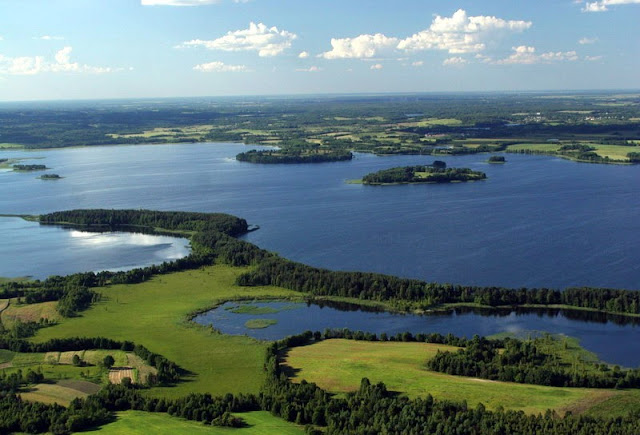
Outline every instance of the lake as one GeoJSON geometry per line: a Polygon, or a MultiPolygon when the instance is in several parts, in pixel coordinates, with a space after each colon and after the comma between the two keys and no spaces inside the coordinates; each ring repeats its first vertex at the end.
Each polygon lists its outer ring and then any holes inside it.
{"type": "MultiPolygon", "coordinates": [[[[353,161],[312,165],[256,165],[233,160],[236,153],[253,148],[237,144],[168,145],[95,147],[34,151],[0,151],[0,158],[29,158],[23,162],[45,164],[64,179],[53,181],[38,180],[36,173],[0,172],[0,213],[35,214],[74,208],[140,208],[232,213],[262,227],[244,238],[293,260],[332,269],[372,271],[433,281],[475,285],[496,285],[512,287],[546,287],[591,286],[640,289],[640,193],[640,166],[624,166],[585,164],[544,156],[507,155],[506,165],[487,165],[488,154],[438,158],[452,167],[466,167],[487,172],[488,181],[442,185],[363,186],[344,183],[373,171],[391,167],[429,163],[434,159],[428,156],[401,156],[379,157],[359,153],[353,161]]],[[[59,274],[97,268],[93,263],[43,266],[43,257],[59,255],[74,238],[64,236],[48,246],[44,255],[32,227],[1,218],[0,230],[3,240],[0,256],[4,276],[59,274]],[[22,242],[7,245],[6,240],[10,237],[22,242]]]]}
{"type": "Polygon", "coordinates": [[[0,236],[2,240],[2,261],[0,261],[0,277],[13,277],[30,276],[36,279],[44,279],[53,274],[65,275],[77,272],[96,271],[120,271],[162,263],[189,255],[190,250],[188,240],[183,238],[123,232],[90,232],[50,225],[41,225],[18,218],[0,217],[0,236]]]}
{"type": "Polygon", "coordinates": [[[327,329],[342,329],[392,335],[403,332],[452,334],[469,338],[474,335],[487,336],[502,333],[510,333],[523,338],[543,331],[555,334],[562,334],[578,338],[584,348],[596,354],[607,362],[628,367],[640,366],[640,354],[636,346],[640,341],[640,319],[634,319],[604,316],[596,313],[556,310],[528,311],[490,311],[476,312],[468,310],[457,310],[450,314],[422,315],[377,312],[351,308],[347,311],[340,303],[336,307],[292,302],[256,302],[247,303],[228,302],[193,319],[196,323],[212,326],[225,334],[245,335],[264,340],[275,340],[307,331],[323,331],[327,329]],[[278,322],[263,329],[252,329],[245,326],[246,321],[254,319],[272,319],[278,322]],[[626,320],[626,324],[619,324],[612,320],[626,320]],[[249,308],[248,312],[242,313],[242,307],[249,308]],[[254,307],[267,312],[260,314],[254,307]]]}

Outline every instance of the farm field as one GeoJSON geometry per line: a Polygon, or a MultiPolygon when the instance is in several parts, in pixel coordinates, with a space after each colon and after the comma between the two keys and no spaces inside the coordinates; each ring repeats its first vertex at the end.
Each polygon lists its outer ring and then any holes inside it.
{"type": "Polygon", "coordinates": [[[414,397],[430,394],[435,398],[459,401],[466,400],[471,408],[481,402],[490,409],[501,407],[505,409],[522,410],[528,413],[539,413],[552,408],[561,414],[567,411],[584,412],[599,405],[594,411],[606,408],[608,413],[625,414],[629,406],[617,406],[618,403],[632,402],[631,397],[637,397],[636,392],[632,392],[597,389],[559,388],[534,385],[499,382],[454,376],[424,370],[425,362],[438,351],[455,350],[452,346],[420,343],[372,342],[335,339],[327,340],[311,345],[291,349],[283,356],[283,363],[296,374],[291,378],[295,381],[308,380],[331,392],[342,393],[357,390],[363,377],[368,377],[372,383],[384,382],[389,389],[414,397]]]}
{"type": "Polygon", "coordinates": [[[296,425],[274,417],[269,412],[259,411],[233,414],[236,416],[242,418],[247,426],[238,429],[207,426],[201,423],[189,421],[162,413],[150,413],[138,411],[117,412],[117,420],[94,431],[101,435],[122,434],[139,435],[154,434],[196,434],[203,433],[217,435],[294,435],[303,434],[304,430],[296,425]]]}
{"type": "Polygon", "coordinates": [[[228,299],[269,297],[278,298],[297,297],[298,293],[274,287],[241,288],[234,285],[236,277],[247,269],[217,265],[206,268],[158,276],[144,283],[135,285],[119,285],[96,289],[103,295],[102,300],[78,317],[66,319],[57,325],[40,330],[34,339],[41,342],[58,337],[73,337],[81,334],[88,337],[101,336],[121,341],[129,340],[143,345],[153,352],[159,353],[189,372],[186,380],[173,387],[163,387],[150,390],[146,394],[171,398],[180,397],[193,392],[220,395],[227,393],[257,393],[264,378],[263,367],[265,343],[247,337],[222,335],[209,328],[200,327],[185,320],[190,313],[228,299]]]}
{"type": "MultiPolygon", "coordinates": [[[[608,157],[614,160],[628,160],[627,153],[640,151],[640,146],[609,145],[587,142],[583,144],[596,148],[594,152],[603,157],[608,157]]],[[[562,144],[558,143],[525,143],[521,144],[510,145],[506,148],[510,151],[525,151],[548,152],[552,153],[558,151],[562,144]]]]}
{"type": "Polygon", "coordinates": [[[29,391],[20,393],[23,400],[30,401],[34,401],[51,404],[56,403],[67,407],[71,401],[76,398],[83,398],[98,391],[99,386],[88,382],[75,381],[66,383],[63,381],[55,384],[48,384],[44,383],[35,385],[29,388],[29,391]]]}

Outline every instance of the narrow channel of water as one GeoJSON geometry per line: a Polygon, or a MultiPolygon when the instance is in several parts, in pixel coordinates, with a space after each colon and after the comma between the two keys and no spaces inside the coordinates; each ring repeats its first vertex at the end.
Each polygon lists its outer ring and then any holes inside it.
{"type": "Polygon", "coordinates": [[[449,314],[420,315],[370,311],[352,306],[332,306],[278,301],[280,302],[254,302],[248,303],[228,302],[193,319],[197,324],[210,325],[226,334],[245,335],[264,340],[276,340],[308,330],[315,331],[346,328],[355,331],[359,330],[378,334],[385,333],[392,335],[403,332],[452,334],[471,338],[474,334],[486,336],[507,332],[523,337],[543,331],[555,334],[562,334],[577,338],[585,349],[595,353],[604,361],[628,367],[640,366],[640,355],[636,346],[640,341],[640,320],[621,316],[607,316],[602,314],[567,310],[544,310],[492,311],[456,310],[449,314]],[[246,322],[254,319],[271,319],[278,322],[265,328],[253,329],[246,326],[246,322]]]}

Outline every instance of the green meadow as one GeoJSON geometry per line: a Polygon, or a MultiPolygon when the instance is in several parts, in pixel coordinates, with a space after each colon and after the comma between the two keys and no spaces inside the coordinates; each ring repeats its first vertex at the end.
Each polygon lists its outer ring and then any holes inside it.
{"type": "Polygon", "coordinates": [[[384,382],[390,390],[405,394],[410,397],[431,395],[436,399],[460,401],[466,400],[470,407],[482,403],[489,409],[503,408],[523,411],[527,413],[540,413],[550,408],[561,414],[567,411],[584,412],[597,405],[604,406],[610,399],[610,413],[625,414],[628,407],[615,406],[625,398],[639,396],[634,392],[594,389],[548,387],[544,386],[501,382],[447,375],[425,370],[425,362],[438,351],[455,350],[454,347],[436,344],[392,342],[373,342],[333,339],[306,346],[290,349],[283,357],[283,362],[294,375],[291,379],[298,382],[304,379],[332,392],[343,393],[357,390],[363,377],[369,378],[372,383],[384,382]]]}
{"type": "Polygon", "coordinates": [[[222,335],[211,328],[198,326],[187,320],[190,313],[230,299],[277,298],[298,297],[298,293],[275,287],[263,287],[243,288],[234,285],[236,277],[247,269],[218,265],[199,269],[158,276],[142,284],[130,285],[118,285],[95,289],[102,294],[102,300],[77,317],[62,320],[59,324],[40,330],[34,340],[41,342],[52,338],[81,336],[94,337],[101,336],[123,341],[128,340],[143,345],[153,352],[163,355],[190,373],[176,386],[155,388],[148,391],[150,395],[172,398],[184,396],[190,393],[210,393],[218,396],[227,393],[257,393],[264,379],[263,365],[266,344],[248,337],[222,335]]]}
{"type": "Polygon", "coordinates": [[[278,418],[274,417],[269,412],[259,411],[233,414],[237,417],[241,417],[247,426],[237,429],[208,426],[201,423],[186,420],[163,413],[150,413],[138,411],[117,412],[116,421],[100,428],[95,432],[101,435],[113,435],[120,434],[135,435],[160,434],[175,435],[185,434],[240,435],[300,435],[305,433],[301,427],[278,418]]]}

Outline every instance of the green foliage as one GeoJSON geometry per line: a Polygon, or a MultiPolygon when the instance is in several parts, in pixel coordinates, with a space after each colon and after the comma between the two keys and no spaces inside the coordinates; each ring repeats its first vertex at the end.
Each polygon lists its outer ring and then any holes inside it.
{"type": "Polygon", "coordinates": [[[286,164],[303,163],[320,163],[352,160],[353,154],[347,151],[319,152],[316,150],[308,150],[304,151],[298,150],[289,152],[275,151],[260,151],[253,150],[236,155],[236,159],[239,161],[254,163],[262,163],[271,164],[282,163],[286,164]]]}
{"type": "Polygon", "coordinates": [[[563,290],[541,288],[537,289],[510,289],[498,287],[480,287],[433,283],[373,273],[332,271],[325,269],[316,268],[277,257],[267,257],[255,268],[237,279],[237,283],[242,286],[273,285],[307,293],[317,296],[332,296],[379,301],[389,301],[425,309],[437,305],[453,303],[464,303],[494,306],[543,305],[563,305],[580,308],[586,308],[616,313],[640,314],[640,292],[623,290],[596,288],[570,288],[563,290]]]}
{"type": "Polygon", "coordinates": [[[510,382],[567,387],[610,388],[640,388],[640,369],[611,370],[605,365],[601,365],[594,362],[581,362],[580,367],[563,364],[559,355],[544,352],[540,345],[540,340],[524,341],[508,338],[504,340],[503,348],[497,343],[475,336],[465,348],[456,352],[445,352],[439,353],[427,362],[428,369],[449,374],[510,382]]]}
{"type": "Polygon", "coordinates": [[[105,356],[102,362],[102,365],[106,368],[108,369],[112,367],[115,363],[115,359],[110,355],[106,355],[108,356],[105,356]]]}
{"type": "Polygon", "coordinates": [[[362,180],[364,184],[385,184],[408,183],[448,183],[456,181],[463,181],[480,180],[486,178],[486,174],[482,172],[474,171],[468,168],[442,168],[430,166],[409,166],[407,167],[400,167],[383,170],[364,176],[362,180]]]}

